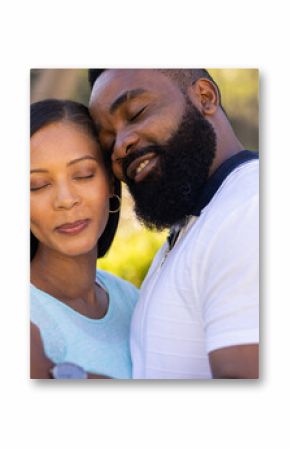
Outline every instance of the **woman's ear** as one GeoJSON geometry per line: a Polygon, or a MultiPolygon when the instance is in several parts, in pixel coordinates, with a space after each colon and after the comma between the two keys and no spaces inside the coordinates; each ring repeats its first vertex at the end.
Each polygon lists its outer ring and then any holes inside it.
{"type": "Polygon", "coordinates": [[[191,85],[188,90],[188,95],[192,102],[199,110],[204,116],[211,116],[215,114],[218,108],[219,104],[219,94],[217,89],[215,85],[209,80],[205,78],[200,78],[191,85]]]}

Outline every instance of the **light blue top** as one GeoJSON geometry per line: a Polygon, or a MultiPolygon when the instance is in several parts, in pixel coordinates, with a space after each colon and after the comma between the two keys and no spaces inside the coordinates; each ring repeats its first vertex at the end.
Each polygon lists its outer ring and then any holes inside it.
{"type": "Polygon", "coordinates": [[[30,310],[31,320],[39,328],[47,357],[55,363],[72,362],[84,368],[87,372],[101,374],[114,378],[126,379],[132,377],[132,368],[129,343],[130,326],[132,313],[138,297],[138,290],[132,284],[104,271],[97,270],[96,281],[107,291],[109,299],[108,311],[102,319],[93,319],[80,314],[64,303],[32,285],[31,290],[30,310]]]}

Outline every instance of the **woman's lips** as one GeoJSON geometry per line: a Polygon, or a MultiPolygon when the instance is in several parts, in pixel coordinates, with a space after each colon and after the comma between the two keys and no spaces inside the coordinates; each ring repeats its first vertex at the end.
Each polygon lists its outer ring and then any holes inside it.
{"type": "Polygon", "coordinates": [[[77,234],[84,230],[88,225],[90,220],[88,219],[84,219],[86,220],[79,220],[75,222],[71,223],[67,223],[60,226],[56,227],[56,231],[65,234],[72,235],[77,234]]]}

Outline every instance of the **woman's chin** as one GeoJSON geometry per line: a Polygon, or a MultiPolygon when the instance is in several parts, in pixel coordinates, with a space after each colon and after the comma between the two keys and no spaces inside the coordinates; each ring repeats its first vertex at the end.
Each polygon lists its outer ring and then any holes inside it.
{"type": "Polygon", "coordinates": [[[88,242],[78,243],[68,245],[64,245],[60,248],[58,248],[58,252],[64,256],[71,257],[85,256],[97,251],[97,245],[95,241],[93,242],[88,242]]]}

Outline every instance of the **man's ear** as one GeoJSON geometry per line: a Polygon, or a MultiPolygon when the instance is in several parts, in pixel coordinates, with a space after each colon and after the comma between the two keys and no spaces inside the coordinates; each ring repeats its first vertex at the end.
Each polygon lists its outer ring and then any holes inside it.
{"type": "Polygon", "coordinates": [[[200,78],[191,85],[188,90],[188,95],[192,102],[199,110],[204,116],[211,116],[215,114],[219,105],[219,95],[216,86],[209,80],[205,78],[200,78]]]}

